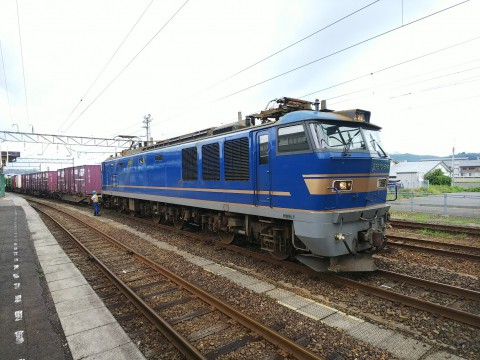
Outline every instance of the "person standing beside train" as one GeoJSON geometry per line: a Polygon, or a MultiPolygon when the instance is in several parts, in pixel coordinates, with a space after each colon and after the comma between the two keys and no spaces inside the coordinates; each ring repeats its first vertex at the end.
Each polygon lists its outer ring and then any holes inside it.
{"type": "Polygon", "coordinates": [[[94,208],[94,216],[99,216],[99,198],[96,192],[96,190],[93,190],[92,193],[91,201],[93,202],[94,208]]]}

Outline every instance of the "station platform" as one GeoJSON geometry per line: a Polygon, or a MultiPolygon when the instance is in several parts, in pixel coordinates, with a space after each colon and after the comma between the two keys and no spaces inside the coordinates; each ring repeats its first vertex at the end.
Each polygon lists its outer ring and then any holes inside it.
{"type": "Polygon", "coordinates": [[[34,359],[144,359],[142,354],[125,333],[79,271],[71,262],[40,218],[24,199],[12,193],[8,193],[0,199],[0,295],[0,359],[5,360],[34,359]]]}

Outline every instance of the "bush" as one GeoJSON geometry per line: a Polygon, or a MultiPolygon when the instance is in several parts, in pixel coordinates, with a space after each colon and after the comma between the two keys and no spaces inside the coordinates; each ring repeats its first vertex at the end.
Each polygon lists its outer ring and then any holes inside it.
{"type": "Polygon", "coordinates": [[[436,169],[425,176],[425,180],[428,180],[430,185],[445,185],[450,186],[451,184],[451,178],[443,174],[443,173],[440,169],[436,169]]]}

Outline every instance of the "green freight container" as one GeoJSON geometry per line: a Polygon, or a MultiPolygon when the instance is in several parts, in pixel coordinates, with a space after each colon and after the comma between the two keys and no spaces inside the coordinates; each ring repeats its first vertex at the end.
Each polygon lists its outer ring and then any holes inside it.
{"type": "Polygon", "coordinates": [[[0,174],[0,197],[3,197],[5,194],[5,179],[4,174],[0,174]]]}

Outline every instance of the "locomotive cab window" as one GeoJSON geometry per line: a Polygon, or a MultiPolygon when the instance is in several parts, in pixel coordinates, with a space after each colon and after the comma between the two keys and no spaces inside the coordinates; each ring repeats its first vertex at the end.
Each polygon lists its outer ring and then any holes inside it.
{"type": "Polygon", "coordinates": [[[269,146],[268,135],[264,134],[266,135],[260,135],[259,138],[259,165],[261,165],[268,164],[269,160],[269,146]]]}
{"type": "Polygon", "coordinates": [[[316,149],[330,149],[328,150],[336,149],[341,150],[347,148],[350,150],[365,150],[366,146],[362,134],[360,126],[343,125],[324,123],[312,123],[310,126],[316,149]]]}
{"type": "Polygon", "coordinates": [[[141,159],[140,157],[138,161],[139,163],[140,164],[144,164],[145,162],[145,157],[141,157],[141,159]]]}
{"type": "Polygon", "coordinates": [[[309,146],[306,133],[302,124],[284,127],[278,129],[278,152],[282,153],[304,151],[309,150],[309,146]]]}

